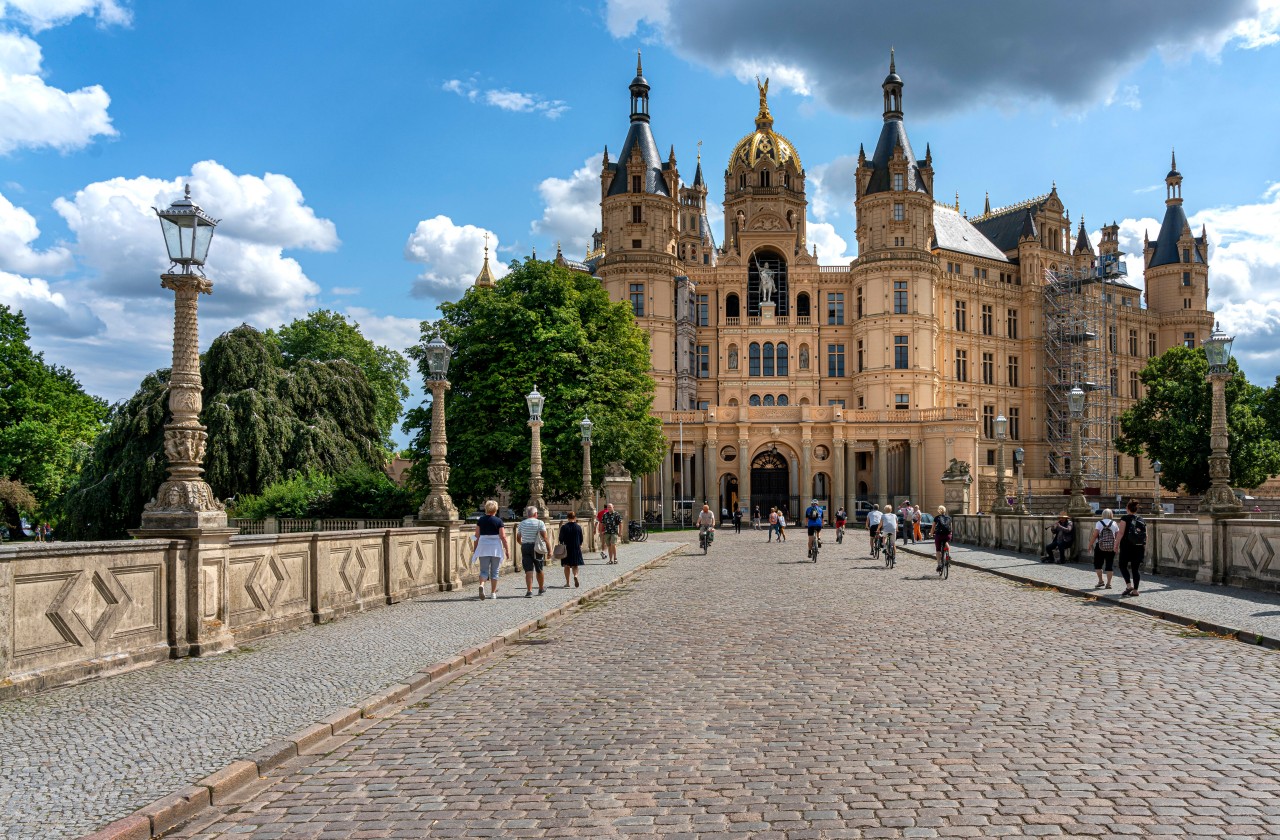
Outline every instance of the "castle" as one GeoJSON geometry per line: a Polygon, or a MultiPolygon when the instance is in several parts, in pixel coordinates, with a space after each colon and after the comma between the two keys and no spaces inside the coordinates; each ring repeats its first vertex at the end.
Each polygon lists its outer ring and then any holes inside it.
{"type": "MultiPolygon", "coordinates": [[[[637,321],[651,336],[656,412],[663,422],[670,449],[660,473],[636,478],[632,510],[671,517],[684,502],[723,508],[784,508],[794,516],[814,497],[847,510],[910,499],[928,511],[943,501],[942,474],[954,458],[967,463],[993,489],[998,426],[1007,427],[1007,447],[1021,449],[1023,477],[1041,498],[1066,492],[1071,448],[1064,399],[1075,384],[1090,392],[1083,432],[1085,483],[1097,492],[1150,492],[1150,465],[1113,451],[1117,416],[1142,393],[1138,373],[1152,357],[1179,343],[1198,347],[1214,326],[1207,304],[1207,235],[1192,233],[1182,206],[1182,177],[1174,162],[1166,178],[1166,211],[1158,236],[1144,247],[1142,288],[1127,282],[1115,224],[1104,226],[1097,253],[1080,221],[1076,235],[1055,183],[1048,193],[970,218],[936,199],[932,150],[918,157],[905,130],[902,80],[892,58],[883,88],[883,124],[872,154],[859,149],[856,182],[856,260],[823,266],[806,238],[806,172],[794,143],[776,130],[767,102],[768,82],[761,84],[754,129],[737,143],[724,170],[724,229],[718,246],[707,213],[708,188],[699,157],[691,184],[682,180],[673,151],[663,160],[650,122],[650,87],[639,65],[630,86],[630,125],[616,160],[605,150],[601,170],[601,223],[585,261],[556,260],[598,277],[613,299],[631,303],[637,321]]],[[[985,488],[972,507],[988,509],[997,502],[985,488]]]]}

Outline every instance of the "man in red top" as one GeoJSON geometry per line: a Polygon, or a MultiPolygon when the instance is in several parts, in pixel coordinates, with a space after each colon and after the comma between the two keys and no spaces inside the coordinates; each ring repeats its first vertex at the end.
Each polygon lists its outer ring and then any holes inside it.
{"type": "Polygon", "coordinates": [[[600,546],[601,560],[608,560],[608,554],[604,539],[604,532],[603,518],[607,510],[607,506],[601,508],[597,514],[596,530],[597,540],[600,546]]]}

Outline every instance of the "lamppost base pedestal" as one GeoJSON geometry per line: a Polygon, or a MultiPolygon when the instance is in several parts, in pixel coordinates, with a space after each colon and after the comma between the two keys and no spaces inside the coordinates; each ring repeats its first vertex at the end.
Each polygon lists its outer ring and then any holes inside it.
{"type": "Polygon", "coordinates": [[[1243,513],[1243,507],[1238,499],[1229,487],[1211,486],[1202,499],[1199,512],[1219,516],[1228,516],[1243,513]]]}
{"type": "Polygon", "coordinates": [[[1067,508],[1067,513],[1073,517],[1091,516],[1095,513],[1092,508],[1083,496],[1072,496],[1069,504],[1067,508]]]}

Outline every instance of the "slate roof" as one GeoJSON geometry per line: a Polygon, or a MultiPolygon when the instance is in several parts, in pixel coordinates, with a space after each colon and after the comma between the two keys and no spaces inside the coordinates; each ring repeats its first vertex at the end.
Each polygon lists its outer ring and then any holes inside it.
{"type": "Polygon", "coordinates": [[[1008,262],[1006,255],[956,210],[945,205],[935,204],[933,210],[936,247],[1003,262],[1008,262]]]}
{"type": "MultiPolygon", "coordinates": [[[[1034,217],[1041,207],[1047,196],[1000,209],[990,214],[971,220],[974,227],[1003,252],[1016,250],[1026,225],[1028,216],[1034,217]]],[[[1034,220],[1031,228],[1034,232],[1034,220]]]]}
{"type": "MultiPolygon", "coordinates": [[[[1165,216],[1157,239],[1154,244],[1154,248],[1146,267],[1155,267],[1181,262],[1178,244],[1184,230],[1188,228],[1188,221],[1181,204],[1172,204],[1167,207],[1165,216]]],[[[1203,242],[1197,237],[1190,256],[1195,263],[1204,263],[1203,242]]]]}
{"type": "Polygon", "coordinates": [[[629,180],[626,176],[628,164],[634,149],[638,148],[645,165],[645,178],[644,189],[646,193],[670,196],[666,182],[662,175],[664,165],[649,125],[647,121],[635,120],[631,124],[617,161],[609,163],[609,168],[615,175],[609,189],[608,196],[624,194],[629,192],[629,180]]]}
{"type": "Polygon", "coordinates": [[[919,174],[919,164],[913,153],[902,119],[898,117],[886,118],[871,161],[873,171],[866,193],[869,194],[890,191],[891,187],[889,163],[893,156],[895,147],[900,144],[908,164],[906,176],[906,189],[913,191],[928,192],[919,174]]]}

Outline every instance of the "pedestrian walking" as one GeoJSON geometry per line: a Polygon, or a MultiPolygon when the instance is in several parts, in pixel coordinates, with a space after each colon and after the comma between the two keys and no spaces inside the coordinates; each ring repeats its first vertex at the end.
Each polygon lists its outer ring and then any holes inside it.
{"type": "Polygon", "coordinates": [[[564,554],[561,561],[565,577],[565,589],[570,588],[570,577],[574,587],[579,587],[579,568],[584,565],[584,558],[582,552],[584,537],[583,530],[577,521],[576,512],[570,511],[567,516],[567,521],[560,526],[557,541],[558,545],[557,550],[563,546],[564,554]]]}
{"type": "Polygon", "coordinates": [[[478,519],[475,530],[476,547],[473,556],[473,562],[478,559],[480,567],[479,599],[486,600],[485,581],[489,581],[490,589],[489,598],[496,599],[500,569],[506,557],[505,525],[497,515],[498,503],[492,499],[484,504],[485,514],[478,519]]]}
{"type": "Polygon", "coordinates": [[[912,509],[911,504],[909,500],[905,500],[897,511],[898,535],[904,543],[911,542],[912,532],[910,528],[912,509]]]}
{"type": "Polygon", "coordinates": [[[1062,564],[1068,562],[1069,553],[1074,543],[1074,534],[1075,528],[1073,520],[1063,511],[1058,514],[1058,520],[1051,528],[1051,540],[1045,549],[1042,562],[1058,563],[1062,564]],[[1054,560],[1055,549],[1058,554],[1058,560],[1054,560]]]}
{"type": "Polygon", "coordinates": [[[768,537],[767,542],[772,542],[775,535],[778,529],[778,512],[776,507],[771,509],[768,526],[768,537]]]}
{"type": "Polygon", "coordinates": [[[777,529],[778,537],[780,542],[786,542],[786,537],[785,529],[786,525],[786,518],[784,512],[779,508],[777,515],[777,529]]]}
{"type": "Polygon", "coordinates": [[[609,555],[608,564],[618,564],[617,549],[622,521],[621,515],[616,512],[612,503],[608,503],[605,508],[604,515],[600,518],[604,529],[603,540],[609,555]]]}
{"type": "Polygon", "coordinates": [[[1121,597],[1138,597],[1141,574],[1141,567],[1144,561],[1147,535],[1147,527],[1144,519],[1138,515],[1138,504],[1136,499],[1131,499],[1126,506],[1126,515],[1121,517],[1118,537],[1119,545],[1119,560],[1121,572],[1127,586],[1121,597]]]}
{"type": "Polygon", "coordinates": [[[521,521],[517,527],[521,545],[522,563],[526,584],[526,597],[532,597],[532,587],[535,576],[538,584],[538,594],[542,595],[545,591],[544,569],[547,552],[547,527],[537,516],[538,512],[536,506],[528,506],[525,510],[525,519],[521,521]]]}
{"type": "Polygon", "coordinates": [[[1119,527],[1113,518],[1113,509],[1105,509],[1091,536],[1089,548],[1094,551],[1094,566],[1098,581],[1095,589],[1111,589],[1114,575],[1114,565],[1119,527]]]}
{"type": "Polygon", "coordinates": [[[754,510],[753,519],[753,526],[758,527],[762,524],[761,513],[761,508],[757,505],[754,510]]]}
{"type": "Polygon", "coordinates": [[[740,534],[743,516],[743,510],[740,508],[735,508],[733,514],[734,534],[740,534]]]}
{"type": "Polygon", "coordinates": [[[922,537],[921,532],[921,525],[922,517],[920,509],[918,505],[912,507],[912,517],[913,541],[917,543],[921,541],[922,537]]]}
{"type": "Polygon", "coordinates": [[[600,547],[600,557],[601,561],[608,561],[608,553],[604,538],[604,533],[603,518],[607,508],[601,508],[597,513],[594,525],[600,547]]]}

